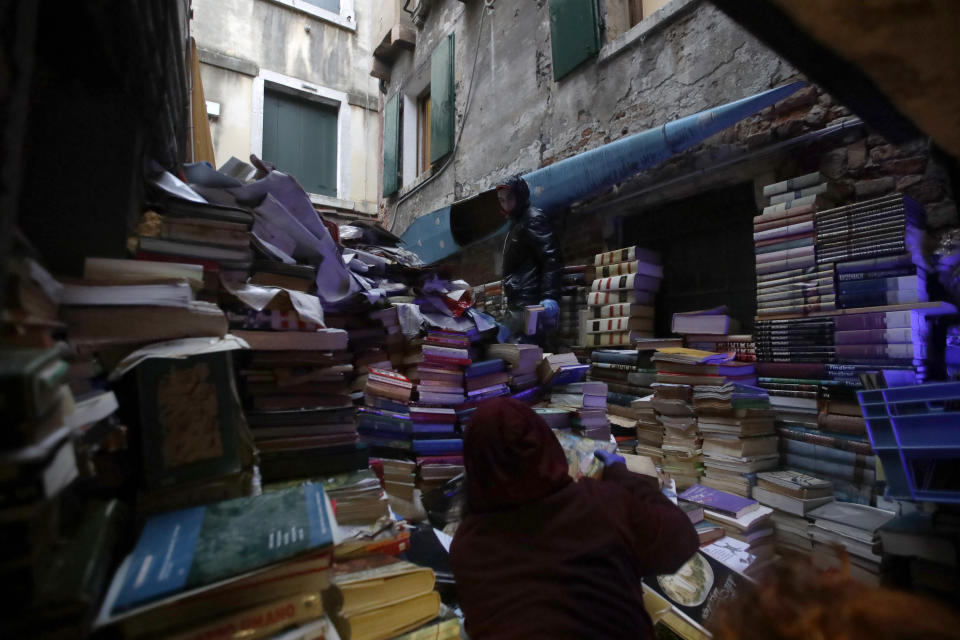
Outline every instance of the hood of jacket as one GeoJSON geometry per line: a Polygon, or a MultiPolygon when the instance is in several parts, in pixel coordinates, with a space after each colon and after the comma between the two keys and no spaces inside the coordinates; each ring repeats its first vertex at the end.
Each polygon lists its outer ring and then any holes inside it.
{"type": "Polygon", "coordinates": [[[568,472],[568,462],[558,440],[542,418],[522,402],[508,398],[496,398],[482,404],[472,416],[464,438],[464,457],[468,506],[471,511],[477,513],[503,510],[542,498],[569,484],[572,480],[568,472]]]}
{"type": "Polygon", "coordinates": [[[513,194],[516,201],[516,205],[509,216],[515,219],[520,217],[530,204],[530,194],[529,187],[525,180],[518,174],[507,178],[497,185],[497,189],[506,189],[513,194]]]}

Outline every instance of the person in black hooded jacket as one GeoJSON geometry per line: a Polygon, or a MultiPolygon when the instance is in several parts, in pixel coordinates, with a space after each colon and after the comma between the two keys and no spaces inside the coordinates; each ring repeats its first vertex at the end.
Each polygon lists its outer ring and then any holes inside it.
{"type": "Polygon", "coordinates": [[[531,205],[528,185],[520,175],[514,175],[497,185],[497,193],[502,213],[509,218],[510,224],[503,249],[502,274],[503,289],[508,308],[507,327],[515,334],[520,334],[523,322],[523,310],[524,306],[540,304],[545,307],[546,327],[554,326],[559,315],[558,302],[561,294],[563,265],[560,247],[550,221],[542,210],[531,205]]]}

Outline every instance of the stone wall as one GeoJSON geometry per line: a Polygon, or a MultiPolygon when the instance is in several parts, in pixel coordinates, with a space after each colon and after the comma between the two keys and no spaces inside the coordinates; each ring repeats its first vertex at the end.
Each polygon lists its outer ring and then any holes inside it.
{"type": "MultiPolygon", "coordinates": [[[[399,193],[405,198],[398,211],[396,197],[380,201],[382,221],[400,234],[414,218],[485,189],[507,174],[527,172],[665,122],[802,78],[790,66],[706,2],[674,0],[655,15],[613,43],[558,83],[552,79],[547,2],[498,2],[491,18],[485,18],[470,110],[464,115],[481,3],[437,2],[418,38],[417,49],[397,62],[385,96],[403,90],[404,78],[429,62],[432,42],[452,31],[456,37],[457,124],[464,127],[462,140],[449,168],[408,197],[409,185],[399,193]]],[[[754,182],[758,211],[763,205],[759,190],[765,184],[818,169],[846,190],[852,199],[861,200],[900,190],[926,205],[930,227],[940,229],[957,225],[957,213],[948,177],[923,139],[895,146],[869,130],[845,107],[815,86],[809,86],[778,104],[744,120],[652,170],[648,170],[593,201],[578,204],[558,222],[567,264],[587,262],[599,250],[619,246],[618,221],[705,190],[746,182],[754,182]]],[[[473,284],[497,280],[502,237],[480,243],[446,261],[473,284]]]]}

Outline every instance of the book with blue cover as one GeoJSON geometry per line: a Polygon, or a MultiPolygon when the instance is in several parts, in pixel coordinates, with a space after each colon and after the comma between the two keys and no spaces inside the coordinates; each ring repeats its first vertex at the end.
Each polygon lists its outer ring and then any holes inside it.
{"type": "Polygon", "coordinates": [[[679,495],[679,499],[701,505],[706,509],[739,518],[759,507],[757,501],[740,496],[697,484],[695,484],[679,495]]]}
{"type": "Polygon", "coordinates": [[[209,585],[287,560],[300,555],[332,547],[336,522],[329,502],[320,484],[306,483],[299,486],[259,496],[242,498],[157,515],[148,520],[130,557],[129,566],[115,601],[113,612],[123,611],[176,593],[209,585]]]}
{"type": "Polygon", "coordinates": [[[490,359],[482,361],[476,362],[464,368],[464,376],[467,378],[473,378],[494,373],[505,371],[506,367],[505,361],[501,359],[490,359]]]}

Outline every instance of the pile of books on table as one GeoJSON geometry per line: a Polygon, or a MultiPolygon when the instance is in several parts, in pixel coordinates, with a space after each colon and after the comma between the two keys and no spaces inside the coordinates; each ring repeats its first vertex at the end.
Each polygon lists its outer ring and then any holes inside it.
{"type": "Polygon", "coordinates": [[[637,338],[653,337],[654,307],[654,298],[664,274],[657,252],[637,247],[630,247],[595,255],[594,267],[587,275],[592,281],[587,299],[589,309],[588,318],[583,324],[584,346],[591,347],[620,346],[631,346],[637,338]]]}
{"type": "Polygon", "coordinates": [[[507,363],[508,367],[509,380],[508,385],[512,393],[517,393],[537,386],[537,370],[543,358],[543,352],[541,348],[535,345],[525,344],[493,344],[488,347],[487,354],[489,358],[501,359],[507,363]]]}
{"type": "Polygon", "coordinates": [[[561,297],[558,301],[560,312],[558,320],[558,331],[560,340],[570,346],[583,344],[582,328],[587,310],[587,295],[591,284],[587,279],[588,265],[582,265],[568,265],[563,268],[561,297]]]}
{"type": "Polygon", "coordinates": [[[854,578],[869,584],[879,585],[881,566],[883,560],[878,530],[896,516],[893,512],[860,504],[841,502],[830,502],[807,513],[814,523],[811,533],[814,549],[811,557],[815,565],[824,569],[838,567],[843,562],[837,556],[835,548],[838,544],[846,550],[850,561],[850,573],[854,578]]]}
{"type": "Polygon", "coordinates": [[[551,387],[549,404],[550,408],[569,410],[572,414],[570,424],[579,435],[599,440],[609,441],[611,433],[610,424],[607,418],[607,388],[604,382],[589,381],[551,387]]]}
{"type": "Polygon", "coordinates": [[[753,497],[761,503],[774,509],[771,517],[775,527],[775,537],[777,552],[783,555],[795,555],[808,556],[813,550],[812,523],[806,516],[812,510],[834,500],[832,483],[805,473],[789,469],[757,473],[757,485],[753,489],[753,497]]]}
{"type": "Polygon", "coordinates": [[[704,519],[724,528],[726,536],[745,544],[744,549],[757,558],[760,563],[772,560],[775,555],[773,526],[770,518],[774,510],[751,499],[696,484],[692,486],[678,496],[680,501],[693,503],[703,507],[704,519]]]}

